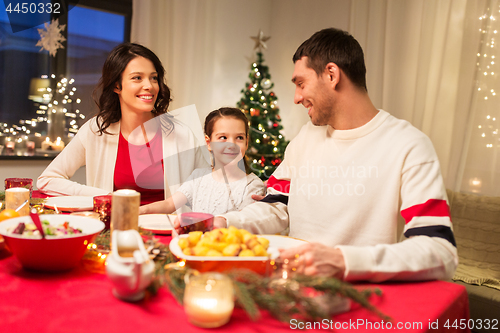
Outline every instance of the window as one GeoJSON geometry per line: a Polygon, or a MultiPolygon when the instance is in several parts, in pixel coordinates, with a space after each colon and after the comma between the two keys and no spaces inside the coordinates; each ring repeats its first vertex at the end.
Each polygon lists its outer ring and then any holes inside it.
{"type": "MultiPolygon", "coordinates": [[[[28,139],[36,141],[38,148],[41,140],[55,129],[59,136],[71,136],[96,110],[91,95],[100,77],[103,63],[111,50],[117,45],[130,39],[130,26],[132,10],[132,0],[65,0],[70,12],[58,18],[60,25],[67,24],[62,33],[66,40],[63,44],[64,49],[60,49],[54,58],[47,50],[40,51],[41,47],[36,45],[41,36],[37,29],[45,29],[44,24],[17,32],[12,31],[6,11],[1,8],[0,15],[0,145],[3,145],[7,138],[18,140],[28,139]],[[48,125],[47,120],[51,121],[50,112],[47,106],[52,99],[45,94],[45,100],[42,92],[50,82],[51,87],[55,87],[56,81],[60,81],[64,76],[71,82],[74,95],[81,102],[67,113],[74,113],[78,109],[78,117],[67,117],[63,115],[48,125]],[[57,74],[54,79],[50,79],[51,74],[57,74]]],[[[51,17],[47,14],[45,20],[50,23],[51,17]]],[[[29,22],[19,22],[29,27],[29,22]]],[[[52,2],[60,2],[63,0],[52,0],[52,2]]],[[[49,93],[56,93],[53,88],[49,93]]]]}

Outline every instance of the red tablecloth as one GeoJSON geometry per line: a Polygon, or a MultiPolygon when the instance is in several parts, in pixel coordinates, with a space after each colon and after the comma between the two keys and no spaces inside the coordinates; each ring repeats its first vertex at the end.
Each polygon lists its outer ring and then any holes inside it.
{"type": "MultiPolygon", "coordinates": [[[[207,331],[189,324],[182,308],[174,299],[166,288],[162,288],[157,295],[136,303],[129,303],[118,300],[111,294],[112,284],[105,274],[91,273],[81,266],[71,271],[62,273],[43,273],[24,270],[15,257],[9,256],[5,251],[0,253],[0,331],[5,332],[135,332],[204,332],[207,331]]],[[[464,324],[469,318],[469,307],[467,293],[463,286],[445,281],[428,281],[430,282],[366,284],[360,286],[378,287],[383,291],[383,296],[373,296],[370,301],[384,313],[392,317],[393,321],[389,324],[384,322],[374,314],[358,306],[348,312],[334,316],[333,321],[312,323],[318,330],[376,332],[383,330],[403,330],[411,332],[438,332],[469,331],[460,329],[460,319],[464,324]]],[[[280,332],[300,327],[295,323],[287,324],[277,321],[264,311],[259,321],[253,323],[241,309],[235,309],[230,322],[215,331],[226,332],[280,332]]],[[[170,237],[159,237],[165,243],[170,242],[170,237]]]]}
{"type": "MultiPolygon", "coordinates": [[[[129,303],[118,300],[111,294],[112,284],[105,274],[91,273],[81,266],[71,271],[62,273],[43,273],[24,270],[15,257],[7,255],[5,251],[0,253],[0,328],[2,332],[148,332],[202,332],[206,331],[189,324],[182,308],[174,299],[166,288],[162,288],[157,295],[136,303],[129,303]]],[[[469,320],[468,298],[464,287],[457,284],[441,281],[415,283],[397,283],[369,284],[370,287],[378,286],[383,292],[383,296],[373,296],[370,301],[382,311],[393,318],[393,322],[389,325],[368,310],[357,307],[349,312],[334,316],[334,322],[319,322],[315,324],[317,329],[333,329],[333,331],[378,331],[391,325],[393,330],[399,327],[411,332],[424,332],[429,330],[429,325],[438,328],[432,332],[443,332],[460,331],[452,327],[454,320],[469,320]],[[449,329],[444,326],[448,321],[449,329]]],[[[262,318],[256,322],[251,322],[242,309],[235,309],[230,323],[216,330],[223,332],[275,332],[286,331],[298,327],[296,323],[284,324],[274,319],[268,314],[262,311],[262,318]]]]}

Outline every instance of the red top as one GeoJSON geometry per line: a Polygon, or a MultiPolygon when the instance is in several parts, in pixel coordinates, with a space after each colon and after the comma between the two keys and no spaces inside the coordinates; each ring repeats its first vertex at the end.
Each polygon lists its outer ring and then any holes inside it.
{"type": "Polygon", "coordinates": [[[131,144],[120,134],[114,177],[114,190],[123,189],[132,189],[141,193],[141,205],[157,201],[164,200],[164,179],[161,131],[158,131],[151,141],[143,145],[135,145],[131,144]]]}

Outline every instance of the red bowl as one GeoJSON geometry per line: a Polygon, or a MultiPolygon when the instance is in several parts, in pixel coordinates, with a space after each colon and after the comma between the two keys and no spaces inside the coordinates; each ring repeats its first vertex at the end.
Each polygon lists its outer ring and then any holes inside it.
{"type": "Polygon", "coordinates": [[[30,217],[26,216],[9,219],[0,223],[0,233],[3,237],[7,246],[13,254],[20,262],[24,268],[29,269],[45,271],[59,271],[68,270],[76,267],[87,250],[87,245],[94,241],[98,233],[104,229],[104,223],[98,220],[88,217],[68,215],[40,215],[41,221],[46,220],[55,227],[69,221],[70,226],[81,229],[83,234],[75,236],[60,237],[50,236],[44,239],[39,236],[28,237],[10,233],[7,230],[17,226],[20,222],[29,223],[33,223],[30,217]]]}

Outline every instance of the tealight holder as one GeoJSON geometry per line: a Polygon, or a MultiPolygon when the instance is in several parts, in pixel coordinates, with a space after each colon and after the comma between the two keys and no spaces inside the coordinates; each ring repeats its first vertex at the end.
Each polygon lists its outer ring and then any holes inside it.
{"type": "Polygon", "coordinates": [[[109,230],[110,229],[111,217],[112,195],[100,195],[102,196],[97,196],[93,197],[93,211],[99,214],[100,219],[105,225],[105,230],[109,230]]]}
{"type": "Polygon", "coordinates": [[[204,328],[215,328],[224,325],[230,320],[234,307],[234,288],[231,279],[223,274],[211,272],[197,275],[189,274],[185,275],[186,286],[183,301],[185,312],[188,318],[189,322],[196,326],[204,328]]]}
{"type": "Polygon", "coordinates": [[[33,180],[30,178],[6,178],[5,181],[5,187],[6,191],[7,189],[16,187],[29,189],[30,193],[30,197],[31,197],[33,185],[33,180]]]}

